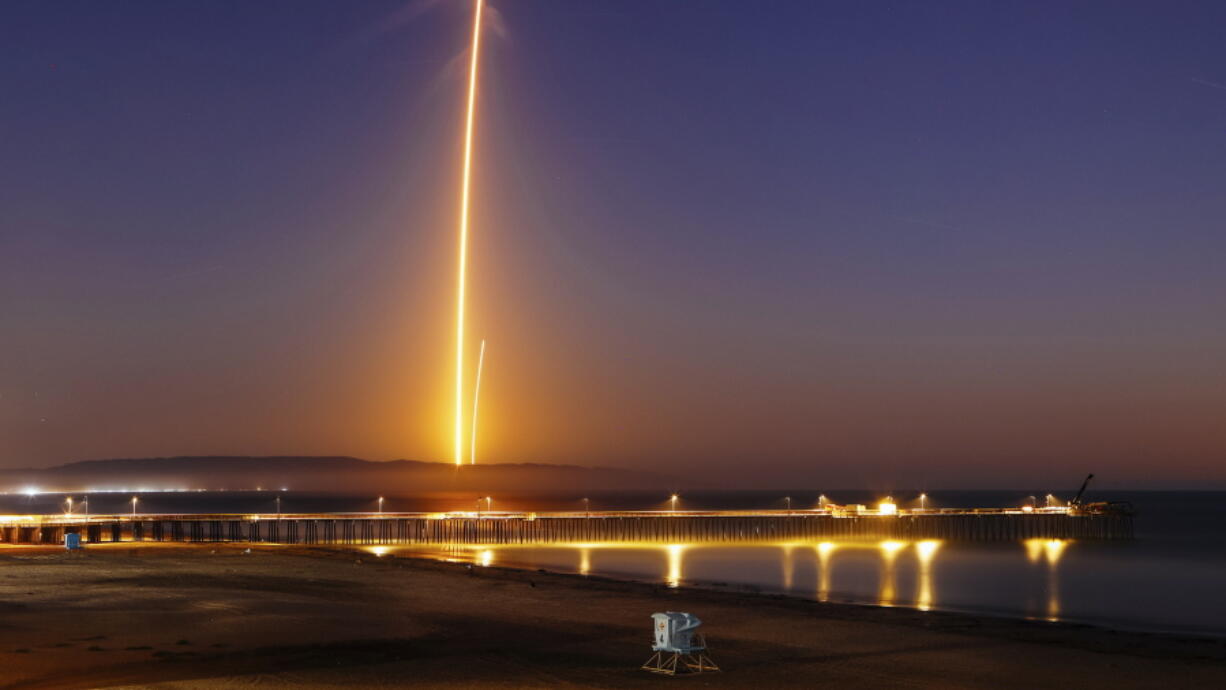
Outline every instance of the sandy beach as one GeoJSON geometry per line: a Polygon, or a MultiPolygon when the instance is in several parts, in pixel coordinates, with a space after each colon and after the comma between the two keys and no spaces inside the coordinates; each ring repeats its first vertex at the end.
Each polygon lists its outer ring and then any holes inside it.
{"type": "Polygon", "coordinates": [[[118,545],[72,554],[51,548],[0,548],[0,688],[171,687],[176,688],[281,687],[653,687],[680,682],[708,687],[972,688],[1086,687],[1091,688],[1226,687],[1226,641],[1113,631],[1073,625],[997,619],[958,614],[830,604],[740,592],[680,588],[502,568],[486,568],[349,551],[280,547],[140,545],[118,545]],[[650,653],[649,614],[664,610],[688,610],[702,618],[719,674],[671,680],[638,670],[650,653]]]}

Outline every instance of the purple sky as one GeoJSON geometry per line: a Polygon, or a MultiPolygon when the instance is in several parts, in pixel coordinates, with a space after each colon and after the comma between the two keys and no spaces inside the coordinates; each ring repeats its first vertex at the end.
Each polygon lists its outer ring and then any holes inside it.
{"type": "MultiPolygon", "coordinates": [[[[1095,471],[1107,486],[1226,486],[1226,41],[1226,5],[1219,2],[840,2],[494,0],[483,53],[470,290],[472,356],[481,337],[489,339],[479,455],[486,462],[570,462],[697,473],[748,486],[1050,486],[1095,471]]],[[[183,454],[346,454],[372,458],[450,459],[455,233],[469,3],[463,2],[5,2],[0,14],[0,468],[49,465],[83,458],[183,454]]]]}

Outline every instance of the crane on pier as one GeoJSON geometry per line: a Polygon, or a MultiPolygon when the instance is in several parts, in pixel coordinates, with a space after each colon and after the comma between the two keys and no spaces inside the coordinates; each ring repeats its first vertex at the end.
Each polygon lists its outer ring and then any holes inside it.
{"type": "Polygon", "coordinates": [[[1077,493],[1068,503],[1071,513],[1114,514],[1133,515],[1135,511],[1131,503],[1127,501],[1101,501],[1088,503],[1084,501],[1084,496],[1090,482],[1096,475],[1089,473],[1077,493]]]}
{"type": "Polygon", "coordinates": [[[1094,473],[1089,473],[1074,498],[1069,501],[1070,508],[1077,509],[1082,506],[1082,499],[1090,481],[1094,477],[1094,473]]]}

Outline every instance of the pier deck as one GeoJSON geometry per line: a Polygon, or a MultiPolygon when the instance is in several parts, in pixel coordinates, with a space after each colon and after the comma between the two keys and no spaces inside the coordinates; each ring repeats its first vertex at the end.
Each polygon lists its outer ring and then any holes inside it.
{"type": "Polygon", "coordinates": [[[529,513],[357,513],[254,515],[229,514],[0,516],[0,544],[60,544],[67,533],[79,533],[84,543],[125,542],[236,542],[337,545],[388,544],[486,544],[490,545],[634,542],[687,544],[892,539],[906,540],[937,539],[955,541],[1012,541],[1034,538],[1100,540],[1133,538],[1132,516],[1122,514],[980,509],[909,511],[892,514],[838,514],[832,511],[725,511],[529,513]]]}

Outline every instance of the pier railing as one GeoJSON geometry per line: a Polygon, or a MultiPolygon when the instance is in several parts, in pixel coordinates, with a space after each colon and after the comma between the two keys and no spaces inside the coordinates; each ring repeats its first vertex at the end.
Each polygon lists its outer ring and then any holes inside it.
{"type": "Polygon", "coordinates": [[[1095,540],[1132,539],[1133,523],[1131,515],[1107,513],[1037,512],[982,510],[917,511],[891,515],[838,515],[825,511],[737,511],[534,513],[440,513],[232,515],[217,514],[54,516],[0,516],[0,544],[60,544],[67,533],[79,533],[85,543],[128,542],[234,542],[335,545],[454,544],[507,545],[627,542],[698,544],[896,539],[900,540],[1011,541],[1036,538],[1095,540]]]}

